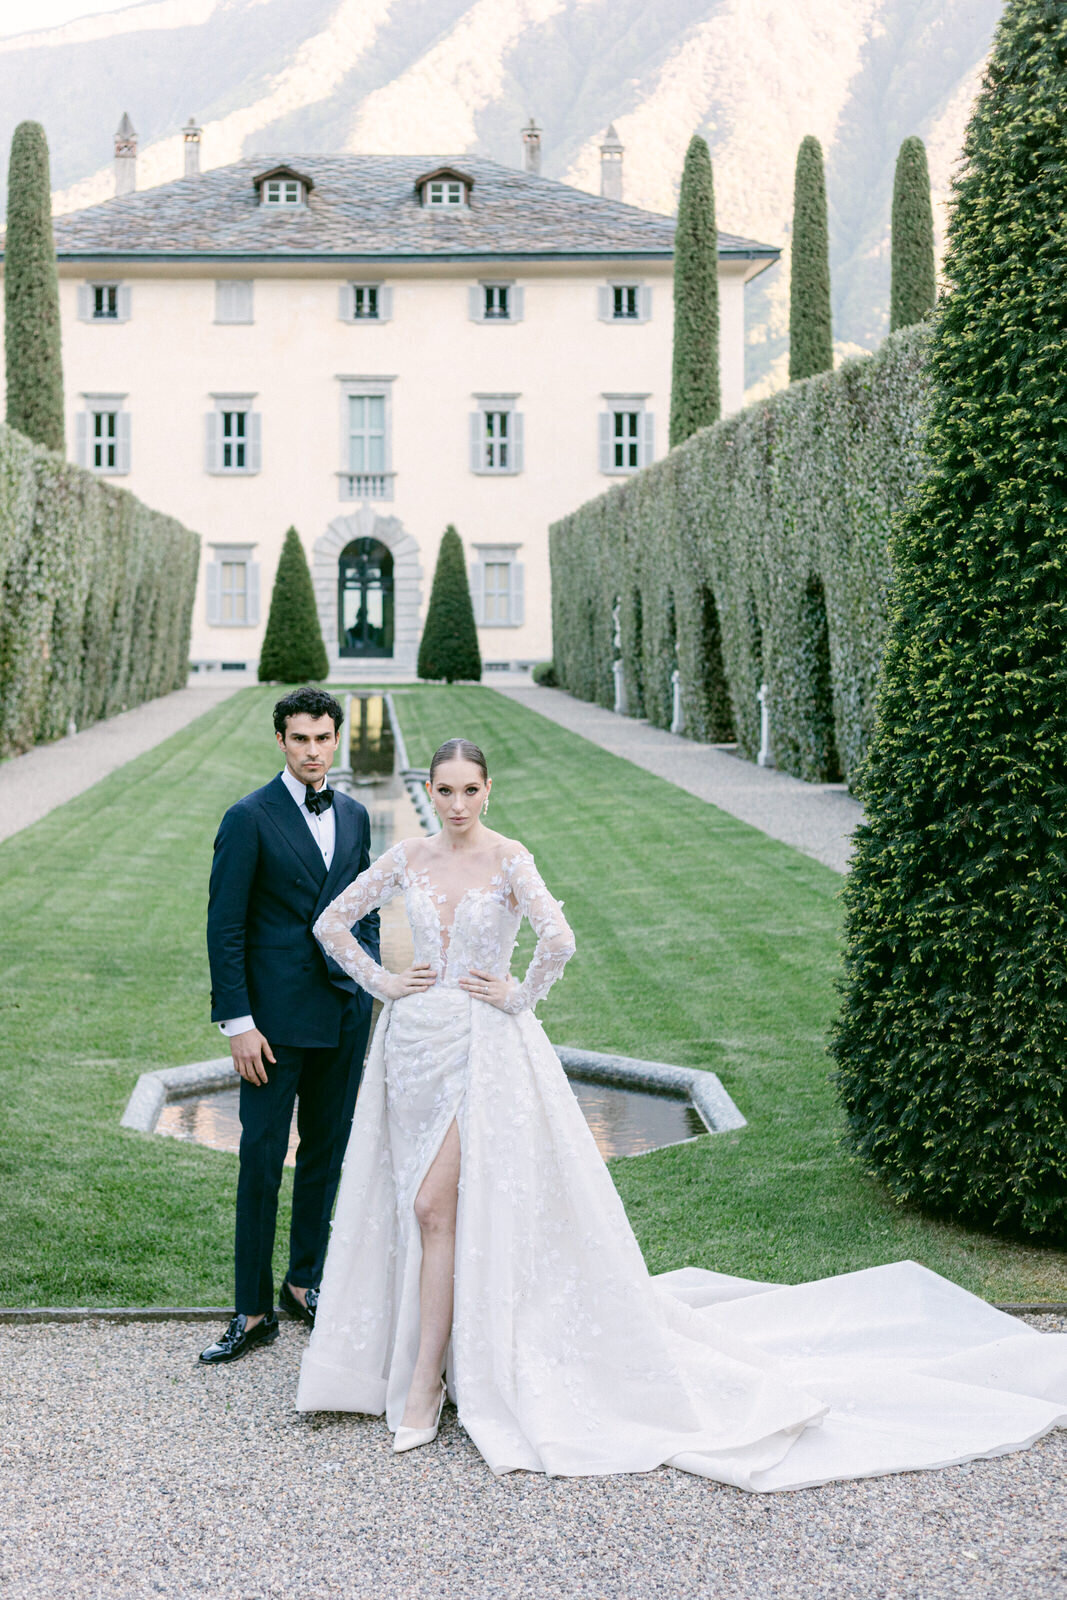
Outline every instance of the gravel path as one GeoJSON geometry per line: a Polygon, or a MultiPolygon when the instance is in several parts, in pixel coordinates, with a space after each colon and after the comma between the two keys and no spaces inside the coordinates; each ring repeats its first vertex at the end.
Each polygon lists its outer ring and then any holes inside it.
{"type": "MultiPolygon", "coordinates": [[[[261,1600],[299,1596],[386,1600],[586,1600],[750,1600],[830,1600],[1050,1599],[1065,1592],[1062,1486],[1067,1466],[1067,1431],[1052,1434],[1029,1451],[937,1472],[855,1482],[776,1496],[753,1496],[667,1469],[640,1476],[578,1480],[491,1476],[449,1410],[437,1444],[394,1460],[384,1422],[352,1417],[302,1417],[291,1409],[305,1330],[285,1323],[279,1343],[223,1370],[198,1369],[193,1360],[209,1329],[184,1324],[84,1325],[1,1329],[0,1591],[23,1600],[138,1600],[143,1597],[261,1600]]],[[[1065,1330],[1067,1319],[1044,1317],[1037,1325],[1065,1330]]]]}
{"type": "Polygon", "coordinates": [[[88,788],[138,756],[151,749],[235,693],[238,686],[228,684],[224,687],[199,687],[182,689],[90,726],[82,732],[35,749],[0,764],[0,840],[6,839],[88,788]]]}
{"type": "Polygon", "coordinates": [[[862,819],[862,808],[841,785],[809,784],[777,770],[762,768],[719,747],[699,744],[636,719],[623,717],[559,691],[536,686],[493,682],[492,687],[570,731],[660,777],[842,873],[846,871],[851,850],[850,835],[862,819]]]}

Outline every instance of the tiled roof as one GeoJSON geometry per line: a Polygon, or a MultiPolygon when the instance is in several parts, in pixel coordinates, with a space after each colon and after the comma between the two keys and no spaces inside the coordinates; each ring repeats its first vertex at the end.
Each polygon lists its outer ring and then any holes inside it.
{"type": "MultiPolygon", "coordinates": [[[[580,191],[558,182],[464,154],[458,161],[474,180],[470,207],[423,209],[415,191],[416,178],[458,159],[439,156],[317,155],[255,157],[55,218],[54,228],[59,259],[114,257],[397,259],[426,257],[440,259],[637,256],[669,258],[673,251],[674,219],[580,191]],[[282,162],[306,174],[314,182],[306,207],[260,207],[252,179],[282,162]]],[[[777,248],[720,232],[719,256],[777,258],[777,248]]]]}

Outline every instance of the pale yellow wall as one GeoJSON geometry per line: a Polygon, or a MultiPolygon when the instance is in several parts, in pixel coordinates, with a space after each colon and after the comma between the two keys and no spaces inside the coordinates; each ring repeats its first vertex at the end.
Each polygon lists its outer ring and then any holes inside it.
{"type": "MultiPolygon", "coordinates": [[[[70,455],[82,392],[123,392],[132,420],[131,472],[117,482],[199,532],[204,542],[254,543],[262,569],[264,623],[277,556],[287,525],[296,525],[309,552],[332,519],[358,509],[338,496],[343,406],[338,376],[393,376],[392,451],[396,496],[374,508],[397,518],[420,546],[425,607],[440,533],[453,521],[466,543],[519,542],[526,571],[526,622],[522,628],[484,628],[479,639],[485,660],[538,660],[551,655],[548,525],[615,481],[598,472],[597,421],[604,391],[647,393],[656,419],[656,456],[667,450],[672,332],[671,265],[613,263],[610,268],[496,263],[490,269],[466,266],[350,272],[351,279],[379,279],[393,285],[393,320],[382,325],[341,323],[337,312],[341,273],[321,265],[294,267],[271,262],[231,273],[255,278],[253,324],[215,325],[215,277],[227,275],[211,265],[144,266],[121,273],[61,267],[61,304],[70,455]],[[254,393],[262,421],[262,472],[250,477],[209,476],[204,467],[204,417],[218,391],[254,393]],[[516,477],[482,478],[469,471],[469,418],[476,392],[517,392],[525,423],[525,470],[516,477]],[[470,322],[467,289],[481,276],[513,279],[525,287],[524,320],[514,325],[470,322]],[[620,326],[598,321],[596,287],[611,277],[639,278],[654,289],[651,322],[620,326]],[[118,275],[132,287],[131,321],[103,326],[77,320],[77,284],[118,275]]],[[[743,281],[724,270],[721,339],[724,412],[741,406],[743,380],[743,281]]],[[[255,660],[263,629],[208,627],[201,574],[191,646],[192,660],[255,660]]]]}

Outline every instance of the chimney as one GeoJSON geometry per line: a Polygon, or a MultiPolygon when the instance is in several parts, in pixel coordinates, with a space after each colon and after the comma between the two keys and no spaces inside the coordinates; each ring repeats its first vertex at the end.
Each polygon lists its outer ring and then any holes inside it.
{"type": "Polygon", "coordinates": [[[194,118],[190,117],[188,123],[183,127],[184,153],[184,177],[200,175],[200,146],[202,130],[196,123],[194,118]]]}
{"type": "Polygon", "coordinates": [[[124,113],[114,139],[115,196],[120,197],[135,191],[136,181],[137,134],[128,116],[124,113]]]}
{"type": "Polygon", "coordinates": [[[526,172],[534,174],[540,174],[541,166],[541,130],[536,123],[535,119],[531,117],[527,125],[522,128],[521,133],[523,148],[523,167],[526,172]]]}
{"type": "Polygon", "coordinates": [[[623,197],[623,183],[622,164],[624,148],[612,123],[608,128],[600,148],[601,156],[601,196],[612,200],[621,201],[623,197]]]}

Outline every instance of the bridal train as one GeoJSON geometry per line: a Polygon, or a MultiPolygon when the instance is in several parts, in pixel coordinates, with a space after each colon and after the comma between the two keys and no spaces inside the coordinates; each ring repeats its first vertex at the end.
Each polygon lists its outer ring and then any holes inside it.
{"type": "Polygon", "coordinates": [[[505,840],[486,882],[454,897],[433,880],[427,842],[414,839],[387,852],[325,912],[315,930],[330,955],[384,1002],[356,1107],[315,1325],[299,1377],[298,1409],[385,1414],[391,1429],[399,1427],[418,1345],[420,1240],[413,1200],[454,1118],[462,1152],[456,1240],[454,1319],[445,1377],[460,1420],[492,1471],[584,1475],[644,1472],[665,1464],[752,1491],[795,1489],[838,1479],[937,1467],[1022,1448],[1067,1419],[1067,1336],[1041,1335],[915,1263],[903,1262],[791,1287],[751,1282],[692,1268],[650,1277],[618,1196],[534,1008],[574,950],[570,930],[526,850],[505,840]],[[430,962],[438,982],[425,992],[390,1000],[390,980],[347,932],[358,917],[402,894],[418,960],[430,962]],[[505,975],[523,915],[537,932],[537,952],[508,1012],[481,1002],[457,985],[472,968],[505,975]]]}

